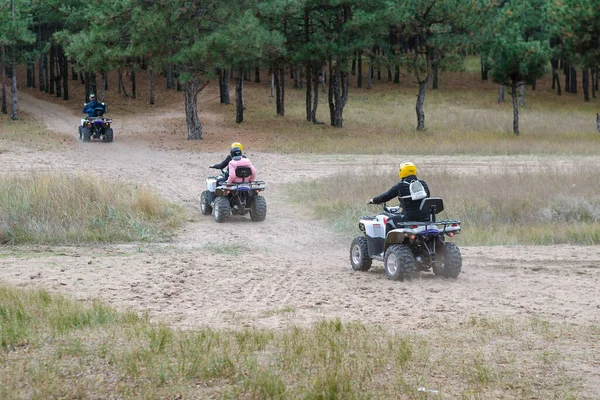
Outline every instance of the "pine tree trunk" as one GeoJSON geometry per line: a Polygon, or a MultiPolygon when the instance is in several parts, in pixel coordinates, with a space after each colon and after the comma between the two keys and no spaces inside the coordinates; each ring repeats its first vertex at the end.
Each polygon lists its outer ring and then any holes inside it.
{"type": "Polygon", "coordinates": [[[40,54],[39,58],[38,59],[38,74],[39,90],[41,91],[45,91],[45,87],[44,74],[45,76],[44,67],[44,60],[45,58],[43,54],[40,54]]]}
{"type": "Polygon", "coordinates": [[[299,87],[298,80],[298,68],[299,67],[295,66],[293,68],[293,86],[294,88],[298,88],[299,87]]]}
{"type": "Polygon", "coordinates": [[[56,97],[58,98],[62,97],[62,87],[61,83],[62,77],[62,58],[61,56],[62,52],[60,46],[59,46],[55,49],[56,57],[56,76],[55,83],[56,97]]]}
{"type": "Polygon", "coordinates": [[[331,126],[342,128],[343,122],[343,108],[345,104],[343,89],[347,84],[347,78],[344,78],[344,73],[341,72],[340,66],[337,62],[334,67],[330,61],[329,74],[329,92],[328,96],[329,102],[331,126]]]}
{"type": "Polygon", "coordinates": [[[150,91],[150,95],[149,104],[154,105],[155,103],[155,85],[154,72],[152,67],[150,67],[149,70],[150,91]]]}
{"type": "Polygon", "coordinates": [[[49,67],[48,55],[49,54],[44,54],[44,64],[45,82],[45,86],[44,84],[45,89],[45,93],[49,93],[50,89],[49,67]]]}
{"type": "Polygon", "coordinates": [[[555,88],[555,82],[557,78],[556,69],[556,64],[555,66],[556,60],[554,59],[551,60],[552,70],[552,84],[551,89],[554,90],[555,88]]]}
{"type": "Polygon", "coordinates": [[[578,90],[577,85],[577,73],[574,65],[572,65],[571,68],[570,74],[571,80],[570,85],[571,93],[576,94],[577,94],[578,90]]]}
{"type": "Polygon", "coordinates": [[[525,97],[524,86],[524,82],[520,82],[519,85],[519,105],[522,107],[526,106],[525,105],[525,97]]]}
{"type": "Polygon", "coordinates": [[[392,81],[392,73],[391,66],[388,65],[387,68],[387,74],[388,78],[387,80],[388,82],[392,81]]]}
{"type": "Polygon", "coordinates": [[[86,71],[85,74],[85,96],[84,101],[86,104],[89,100],[89,96],[91,92],[92,94],[90,73],[86,71]]]}
{"type": "Polygon", "coordinates": [[[357,59],[357,75],[358,73],[357,80],[357,86],[358,88],[362,88],[363,73],[362,68],[362,52],[358,52],[357,59]]]}
{"type": "Polygon", "coordinates": [[[553,73],[556,77],[557,93],[560,97],[562,94],[560,80],[558,74],[558,73],[555,69],[553,73]]]}
{"type": "Polygon", "coordinates": [[[32,87],[32,72],[31,65],[29,64],[27,64],[26,69],[26,87],[28,88],[32,87]]]}
{"type": "Polygon", "coordinates": [[[238,75],[236,78],[236,86],[235,90],[236,96],[236,123],[239,123],[243,122],[244,107],[243,100],[243,72],[244,71],[240,70],[238,75]]]}
{"type": "Polygon", "coordinates": [[[326,89],[325,86],[327,81],[327,77],[326,68],[327,67],[323,66],[322,71],[322,75],[321,84],[323,93],[326,93],[326,89]]]}
{"type": "Polygon", "coordinates": [[[257,66],[256,64],[254,73],[255,77],[255,83],[259,83],[261,82],[260,77],[260,69],[258,64],[257,66]]]}
{"type": "MultiPolygon", "coordinates": [[[[317,116],[316,118],[319,99],[319,82],[318,75],[315,75],[314,79],[313,80],[313,89],[314,87],[313,93],[314,91],[313,106],[311,112],[311,122],[314,124],[322,124],[322,122],[318,121],[317,116]]],[[[307,86],[310,86],[310,83],[307,83],[307,86]]]]}
{"type": "Polygon", "coordinates": [[[303,89],[304,79],[304,67],[301,63],[301,65],[299,65],[299,88],[302,89],[303,89]]]}
{"type": "Polygon", "coordinates": [[[563,64],[563,70],[565,77],[565,92],[567,93],[571,93],[570,83],[571,81],[570,76],[570,72],[571,70],[568,64],[564,63],[563,64]]]}
{"type": "Polygon", "coordinates": [[[582,71],[582,86],[584,95],[584,99],[585,103],[590,101],[589,90],[589,72],[588,68],[584,68],[582,71]]]}
{"type": "Polygon", "coordinates": [[[357,52],[354,52],[354,55],[351,66],[351,74],[352,76],[356,75],[356,71],[357,57],[357,52]]]}
{"type": "Polygon", "coordinates": [[[596,124],[597,130],[600,134],[600,113],[597,113],[596,124]]]}
{"type": "Polygon", "coordinates": [[[276,108],[278,116],[284,116],[285,114],[284,100],[285,88],[285,70],[282,68],[275,69],[276,80],[275,78],[276,98],[276,108]]]}
{"type": "Polygon", "coordinates": [[[396,65],[395,73],[394,78],[394,83],[400,83],[400,70],[398,65],[396,65]]]}
{"type": "Polygon", "coordinates": [[[201,86],[196,78],[185,83],[185,104],[186,122],[188,134],[188,140],[202,140],[202,125],[198,115],[197,99],[198,93],[207,85],[201,86]]]}
{"type": "Polygon", "coordinates": [[[219,81],[220,99],[220,103],[226,105],[230,104],[229,87],[229,72],[227,68],[219,70],[219,81]]]}
{"type": "Polygon", "coordinates": [[[132,70],[130,74],[131,88],[132,94],[132,98],[136,99],[136,76],[135,71],[132,70]]]}
{"type": "Polygon", "coordinates": [[[600,68],[598,67],[596,67],[596,71],[595,75],[596,77],[595,86],[595,90],[598,91],[599,89],[599,84],[600,72],[600,68]]]}
{"type": "Polygon", "coordinates": [[[6,71],[7,67],[5,63],[5,53],[4,46],[3,46],[1,47],[0,48],[1,53],[0,56],[0,60],[2,60],[2,64],[0,66],[2,70],[2,79],[1,110],[2,114],[7,114],[8,112],[7,105],[6,82],[6,71]]]}
{"type": "Polygon", "coordinates": [[[79,75],[76,71],[74,66],[72,64],[71,69],[71,80],[76,81],[79,79],[79,75]]]}
{"type": "Polygon", "coordinates": [[[309,123],[312,119],[312,115],[311,113],[312,107],[312,69],[307,67],[306,72],[306,94],[305,98],[306,112],[306,119],[309,123]]]}
{"type": "Polygon", "coordinates": [[[275,75],[273,71],[271,73],[270,93],[270,97],[274,97],[274,91],[275,79],[275,75]]]}
{"type": "Polygon", "coordinates": [[[92,92],[93,93],[97,95],[98,94],[97,85],[97,77],[95,72],[91,72],[93,73],[90,73],[90,88],[92,92]]]}
{"type": "Polygon", "coordinates": [[[513,133],[518,136],[519,134],[518,108],[517,99],[517,84],[516,80],[513,79],[512,84],[512,88],[511,86],[512,91],[511,96],[512,94],[513,112],[513,133]]]}
{"type": "Polygon", "coordinates": [[[480,55],[481,74],[481,79],[487,81],[488,79],[488,70],[486,62],[483,54],[480,55]]]}
{"type": "Polygon", "coordinates": [[[107,91],[109,90],[109,84],[108,73],[105,72],[101,73],[103,74],[104,90],[107,91]]]}
{"type": "Polygon", "coordinates": [[[69,61],[63,49],[62,54],[62,64],[63,86],[63,100],[67,101],[68,99],[69,101],[69,61]]]}
{"type": "Polygon", "coordinates": [[[438,88],[438,68],[437,64],[434,64],[433,67],[433,75],[432,90],[437,90],[438,88]]]}
{"type": "Polygon", "coordinates": [[[86,81],[85,74],[81,72],[79,73],[79,77],[81,84],[86,84],[86,81]]]}
{"type": "Polygon", "coordinates": [[[381,68],[380,61],[378,61],[377,72],[377,80],[380,81],[381,79],[381,68]]]}
{"type": "Polygon", "coordinates": [[[18,117],[18,110],[17,87],[17,66],[16,61],[13,56],[11,63],[11,119],[15,121],[18,117]]]}
{"type": "Polygon", "coordinates": [[[50,78],[49,85],[49,94],[55,94],[55,45],[51,44],[49,52],[49,74],[50,78]]]}
{"type": "Polygon", "coordinates": [[[370,58],[369,68],[368,72],[367,85],[367,89],[371,89],[372,80],[373,76],[373,60],[374,59],[370,58]]]}
{"type": "Polygon", "coordinates": [[[592,98],[596,98],[596,94],[595,83],[596,82],[598,78],[594,68],[591,68],[591,76],[592,80],[591,85],[592,94],[592,98]]]}
{"type": "Polygon", "coordinates": [[[430,76],[428,74],[423,81],[419,83],[419,91],[417,99],[416,107],[417,121],[418,119],[417,131],[421,131],[425,130],[425,117],[423,109],[426,91],[428,84],[430,76]]]}
{"type": "Polygon", "coordinates": [[[498,102],[504,102],[504,95],[505,91],[504,89],[504,85],[500,84],[499,86],[498,93],[498,102]]]}

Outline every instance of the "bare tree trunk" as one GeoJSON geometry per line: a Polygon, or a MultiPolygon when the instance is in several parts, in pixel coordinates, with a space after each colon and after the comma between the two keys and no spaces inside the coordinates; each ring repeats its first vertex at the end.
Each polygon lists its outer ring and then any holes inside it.
{"type": "Polygon", "coordinates": [[[594,68],[591,68],[591,76],[592,80],[591,85],[592,94],[592,98],[596,98],[596,94],[595,83],[596,83],[598,78],[594,68]]]}
{"type": "Polygon", "coordinates": [[[208,81],[201,85],[196,78],[185,83],[185,104],[186,122],[188,133],[188,140],[202,140],[202,125],[198,115],[197,98],[199,92],[204,89],[208,81]]]}
{"type": "Polygon", "coordinates": [[[498,93],[498,102],[503,102],[504,100],[504,95],[505,91],[504,89],[504,85],[500,84],[499,86],[498,93]]]}
{"type": "Polygon", "coordinates": [[[241,68],[236,79],[236,87],[235,91],[236,95],[236,123],[240,123],[243,122],[244,107],[243,100],[243,71],[241,68]]]}
{"type": "Polygon", "coordinates": [[[519,134],[518,108],[517,99],[517,82],[513,78],[511,87],[512,91],[511,91],[513,107],[513,133],[518,136],[519,134]]]}
{"type": "Polygon", "coordinates": [[[275,78],[276,100],[276,108],[278,116],[284,116],[285,114],[284,93],[285,95],[285,70],[280,67],[275,69],[276,80],[275,78]]]}
{"type": "MultiPolygon", "coordinates": [[[[319,99],[319,82],[318,75],[315,75],[312,82],[314,90],[313,89],[314,94],[313,105],[311,112],[311,122],[314,124],[323,124],[323,122],[319,121],[316,116],[317,112],[318,105],[319,99]]],[[[310,86],[310,83],[307,83],[307,86],[310,86]]]]}
{"type": "Polygon", "coordinates": [[[55,72],[54,68],[55,64],[55,48],[54,44],[51,44],[49,52],[49,75],[50,79],[49,84],[49,94],[55,94],[55,72]]]}
{"type": "Polygon", "coordinates": [[[62,64],[63,86],[63,100],[69,100],[69,61],[65,53],[64,54],[64,49],[62,49],[62,64]]]}
{"type": "Polygon", "coordinates": [[[322,73],[321,84],[323,93],[326,93],[326,90],[325,85],[327,81],[326,67],[324,65],[322,69],[322,73]]]}
{"type": "Polygon", "coordinates": [[[358,88],[362,88],[363,73],[362,68],[362,51],[359,51],[357,55],[357,75],[358,73],[357,80],[357,86],[358,88]]]}
{"type": "Polygon", "coordinates": [[[41,91],[45,91],[45,87],[44,74],[45,76],[44,68],[44,64],[45,56],[41,53],[38,59],[39,61],[38,70],[38,74],[39,90],[41,91]]]}
{"type": "Polygon", "coordinates": [[[130,73],[130,80],[132,85],[131,88],[132,94],[132,98],[136,99],[136,77],[135,72],[133,69],[130,73]]]}
{"type": "Polygon", "coordinates": [[[301,65],[299,65],[299,88],[303,89],[304,77],[304,67],[301,63],[301,65]]]}
{"type": "Polygon", "coordinates": [[[555,87],[555,83],[556,83],[557,93],[560,97],[562,94],[559,76],[557,71],[558,65],[558,60],[554,59],[556,60],[552,60],[552,74],[553,78],[552,83],[552,89],[556,88],[555,87]]]}
{"type": "Polygon", "coordinates": [[[584,96],[584,100],[585,102],[589,102],[590,101],[589,90],[589,72],[588,68],[584,68],[582,71],[582,84],[584,96]]]}
{"type": "Polygon", "coordinates": [[[44,63],[45,81],[45,85],[44,85],[46,94],[47,93],[49,93],[50,89],[49,67],[48,55],[49,54],[44,54],[44,63]]]}
{"type": "Polygon", "coordinates": [[[1,110],[2,114],[7,114],[8,112],[7,105],[6,82],[6,71],[7,67],[5,63],[5,50],[3,45],[2,47],[0,47],[1,54],[0,55],[0,61],[1,59],[2,63],[0,66],[2,70],[2,79],[1,110]]]}
{"type": "Polygon", "coordinates": [[[16,61],[13,56],[11,63],[11,119],[15,121],[18,117],[18,110],[17,87],[17,70],[16,61]]]}
{"type": "MultiPolygon", "coordinates": [[[[72,65],[71,68],[71,80],[76,81],[79,79],[79,75],[76,71],[74,66],[72,65]]],[[[73,62],[71,63],[73,64],[73,62]]]]}
{"type": "Polygon", "coordinates": [[[391,66],[388,65],[387,68],[387,73],[388,77],[387,81],[389,82],[392,81],[392,73],[391,66]]]}
{"type": "Polygon", "coordinates": [[[56,97],[60,98],[61,96],[62,98],[62,88],[61,81],[63,77],[62,76],[62,51],[60,46],[55,47],[56,70],[56,78],[55,83],[56,97]]]}
{"type": "Polygon", "coordinates": [[[292,72],[293,78],[293,87],[295,88],[299,88],[298,80],[299,82],[298,75],[298,66],[294,66],[293,69],[293,74],[292,72]]]}
{"type": "Polygon", "coordinates": [[[333,64],[330,60],[329,67],[329,90],[328,99],[330,111],[330,116],[331,126],[342,128],[343,120],[344,94],[342,93],[342,89],[345,84],[343,74],[339,65],[337,62],[334,67],[333,64]]]}
{"type": "MultiPolygon", "coordinates": [[[[311,109],[312,109],[312,70],[311,68],[307,68],[306,73],[306,95],[305,99],[306,109],[306,120],[310,122],[312,119],[311,109]]],[[[318,86],[317,89],[318,91],[318,86]]]]}
{"type": "Polygon", "coordinates": [[[150,89],[150,96],[149,103],[152,105],[156,104],[155,103],[155,81],[153,67],[149,67],[149,71],[150,89]]]}
{"type": "Polygon", "coordinates": [[[222,104],[226,104],[226,105],[230,104],[229,87],[229,72],[227,68],[218,70],[219,80],[220,102],[222,104]]]}
{"type": "Polygon", "coordinates": [[[485,58],[483,54],[480,55],[481,75],[481,79],[487,81],[488,79],[488,69],[486,61],[485,63],[485,58]]]}
{"type": "Polygon", "coordinates": [[[373,59],[374,58],[370,57],[369,68],[368,72],[367,85],[367,89],[371,89],[372,80],[373,74],[374,65],[373,64],[373,59]]]}
{"type": "Polygon", "coordinates": [[[571,70],[568,64],[564,63],[563,66],[563,70],[565,77],[565,82],[564,89],[565,87],[565,92],[570,93],[571,93],[570,83],[571,81],[570,76],[570,72],[571,70]]]}
{"type": "Polygon", "coordinates": [[[356,71],[357,57],[357,52],[354,52],[354,55],[351,66],[351,74],[352,76],[356,75],[356,71]]]}
{"type": "Polygon", "coordinates": [[[400,83],[400,72],[399,65],[396,65],[396,67],[394,77],[394,83],[400,83]]]}
{"type": "Polygon", "coordinates": [[[259,83],[261,82],[260,77],[260,68],[258,64],[255,67],[255,83],[259,83]]]}
{"type": "Polygon", "coordinates": [[[423,81],[419,82],[419,91],[417,99],[416,107],[417,121],[418,119],[417,131],[421,131],[425,130],[425,117],[423,108],[427,86],[429,81],[430,75],[428,74],[423,81]]]}
{"type": "Polygon", "coordinates": [[[596,71],[595,75],[596,77],[595,86],[595,90],[598,91],[599,89],[599,84],[600,72],[600,68],[598,67],[596,67],[596,71]]]}
{"type": "Polygon", "coordinates": [[[525,97],[524,86],[524,82],[520,81],[522,82],[519,82],[519,104],[522,108],[523,107],[525,106],[525,97]]]}
{"type": "Polygon", "coordinates": [[[577,94],[578,90],[577,85],[577,74],[576,69],[574,65],[572,65],[571,68],[570,74],[571,80],[570,85],[571,93],[576,94],[577,94]]]}
{"type": "Polygon", "coordinates": [[[432,90],[437,90],[438,88],[438,66],[439,65],[435,64],[433,66],[433,75],[432,90]]]}
{"type": "Polygon", "coordinates": [[[274,97],[274,91],[275,79],[275,75],[273,71],[271,73],[270,93],[270,97],[274,97]]]}

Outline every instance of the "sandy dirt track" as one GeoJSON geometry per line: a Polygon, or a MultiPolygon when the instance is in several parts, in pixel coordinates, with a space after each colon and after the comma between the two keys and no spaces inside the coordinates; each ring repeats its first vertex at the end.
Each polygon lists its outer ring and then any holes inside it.
{"type": "MultiPolygon", "coordinates": [[[[399,157],[294,155],[287,156],[247,151],[267,187],[268,216],[263,223],[252,223],[249,218],[234,217],[231,222],[220,224],[200,214],[197,198],[210,171],[208,165],[221,160],[225,150],[207,142],[208,153],[174,149],[167,142],[174,140],[159,133],[162,119],[182,116],[182,107],[147,116],[153,123],[141,128],[133,117],[115,118],[115,143],[80,143],[75,136],[79,114],[62,106],[45,102],[24,93],[20,95],[20,106],[28,113],[43,121],[48,128],[66,136],[63,148],[32,152],[17,148],[0,154],[0,162],[6,172],[50,169],[70,172],[97,168],[104,177],[153,186],[164,197],[186,206],[189,220],[181,232],[171,243],[154,245],[121,245],[59,248],[51,247],[0,249],[0,279],[20,286],[39,285],[83,299],[97,297],[121,309],[147,310],[154,317],[184,328],[203,326],[235,328],[250,326],[280,328],[293,324],[307,324],[327,317],[383,324],[391,329],[406,330],[427,328],[443,319],[461,320],[470,316],[538,316],[545,319],[574,323],[600,323],[600,247],[563,246],[547,247],[463,247],[463,272],[457,280],[446,280],[423,274],[421,279],[408,283],[393,282],[386,279],[380,262],[367,273],[352,272],[348,259],[349,242],[333,235],[325,222],[313,219],[303,206],[288,203],[283,185],[344,170],[377,167],[394,169],[399,157]],[[280,170],[288,171],[282,179],[280,170]]],[[[496,173],[505,168],[536,168],[551,162],[568,164],[582,161],[581,157],[554,159],[546,157],[459,157],[451,158],[456,170],[465,173],[496,173]]],[[[423,168],[442,168],[451,157],[414,157],[423,168]]],[[[600,164],[600,157],[587,157],[586,162],[600,164]]],[[[600,382],[600,365],[591,372],[600,382]]]]}

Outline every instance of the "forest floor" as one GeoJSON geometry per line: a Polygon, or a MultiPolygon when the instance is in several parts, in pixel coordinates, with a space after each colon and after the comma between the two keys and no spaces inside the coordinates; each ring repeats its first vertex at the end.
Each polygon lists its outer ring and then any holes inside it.
{"type": "MultiPolygon", "coordinates": [[[[365,274],[352,271],[349,262],[349,242],[332,231],[325,221],[313,218],[310,210],[290,200],[286,186],[340,172],[397,163],[398,155],[282,154],[267,151],[270,141],[256,132],[237,133],[218,126],[224,117],[207,106],[200,111],[208,134],[199,144],[185,141],[182,94],[157,109],[147,109],[140,115],[125,106],[108,105],[114,120],[115,140],[111,145],[99,142],[83,143],[77,140],[79,110],[56,101],[49,102],[33,90],[22,90],[18,103],[26,119],[33,118],[46,130],[57,133],[40,148],[17,141],[1,141],[0,157],[3,174],[43,170],[66,172],[91,172],[108,179],[150,186],[167,199],[185,206],[188,217],[184,227],[169,243],[74,246],[17,246],[0,248],[0,280],[19,286],[39,285],[81,300],[97,298],[122,310],[148,311],[153,318],[181,328],[235,328],[249,327],[279,329],[333,318],[379,325],[394,331],[421,331],[440,326],[441,322],[458,323],[472,317],[540,318],[553,323],[597,326],[600,322],[600,247],[568,246],[462,247],[463,271],[457,280],[438,279],[426,274],[409,283],[387,281],[380,264],[365,274]],[[254,223],[247,217],[234,217],[224,225],[200,214],[198,199],[211,164],[222,160],[232,141],[243,141],[248,155],[267,184],[268,215],[264,222],[254,223]]],[[[434,155],[414,157],[422,168],[434,167],[451,162],[456,171],[481,174],[492,173],[525,165],[529,167],[555,160],[575,160],[579,156],[527,155],[505,156],[434,155]]],[[[582,397],[600,398],[600,357],[592,348],[580,350],[593,353],[583,363],[577,354],[563,364],[568,374],[580,378],[582,397]]],[[[592,162],[600,163],[600,157],[589,156],[592,162]]]]}

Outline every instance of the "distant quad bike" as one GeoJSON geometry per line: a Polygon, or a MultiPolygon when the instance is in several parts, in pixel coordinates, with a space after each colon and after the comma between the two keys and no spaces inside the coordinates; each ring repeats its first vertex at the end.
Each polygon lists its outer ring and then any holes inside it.
{"type": "Polygon", "coordinates": [[[461,232],[460,220],[444,220],[436,221],[435,215],[444,210],[442,198],[426,198],[421,202],[420,209],[430,214],[430,222],[414,222],[410,221],[394,222],[394,217],[398,217],[399,206],[387,208],[383,203],[383,212],[375,216],[364,216],[360,218],[359,229],[365,234],[355,238],[352,242],[350,249],[350,260],[352,268],[357,271],[367,271],[371,268],[372,260],[383,261],[386,275],[390,280],[399,280],[410,279],[416,272],[425,271],[432,271],[436,275],[452,278],[457,278],[461,271],[462,265],[462,257],[459,248],[453,243],[445,241],[446,236],[452,237],[461,232]]]}
{"type": "Polygon", "coordinates": [[[217,187],[217,181],[220,177],[214,176],[208,177],[206,181],[207,189],[201,193],[200,200],[201,211],[202,215],[210,215],[212,212],[216,222],[226,222],[231,214],[244,215],[249,212],[251,220],[257,222],[265,220],[267,212],[267,206],[266,199],[259,194],[265,189],[265,185],[264,181],[245,182],[245,178],[251,177],[251,168],[241,166],[236,168],[236,176],[244,180],[242,183],[222,184],[217,187]]]}
{"type": "Polygon", "coordinates": [[[89,143],[92,139],[99,139],[105,142],[113,142],[113,130],[111,126],[112,120],[104,118],[105,108],[99,107],[95,109],[94,117],[88,117],[81,119],[81,123],[78,129],[79,131],[79,139],[89,143]]]}

